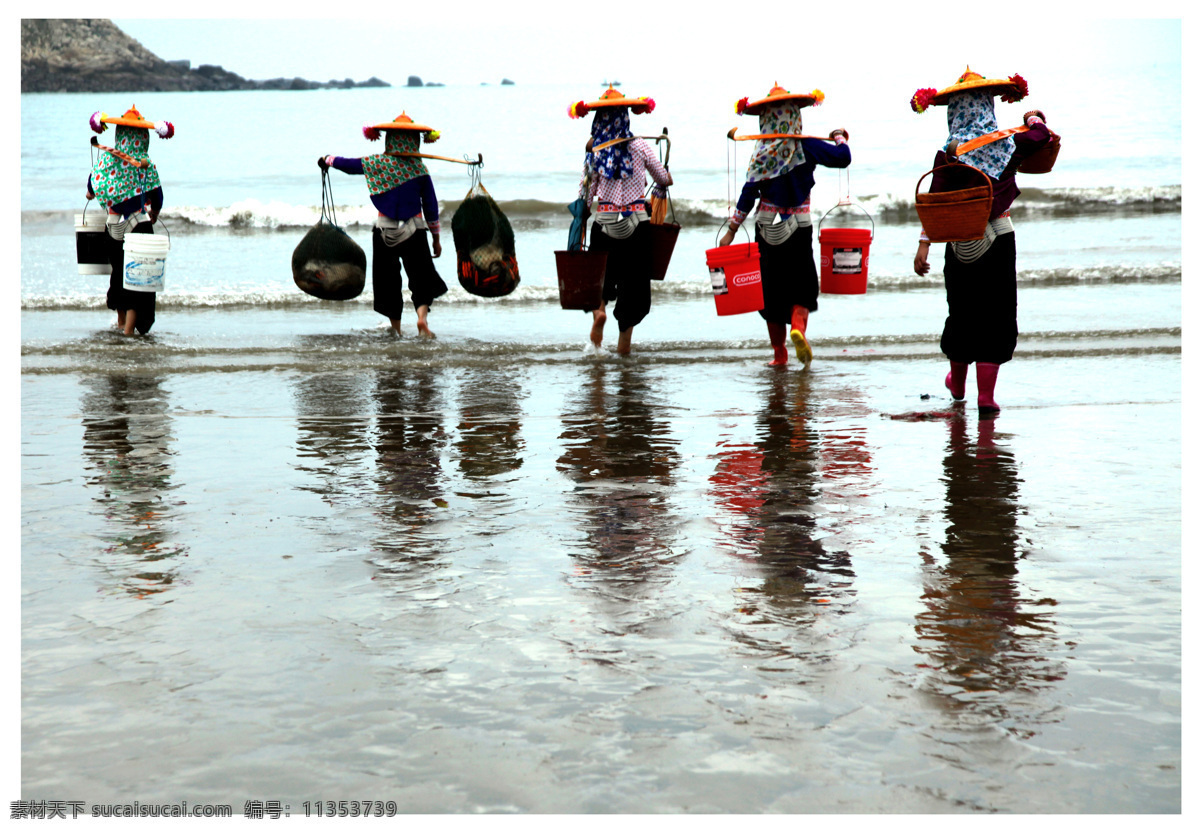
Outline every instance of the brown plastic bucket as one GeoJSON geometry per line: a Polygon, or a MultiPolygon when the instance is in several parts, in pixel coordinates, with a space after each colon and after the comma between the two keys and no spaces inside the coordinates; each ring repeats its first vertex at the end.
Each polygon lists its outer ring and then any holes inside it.
{"type": "Polygon", "coordinates": [[[659,224],[647,223],[650,255],[650,276],[652,280],[664,280],[666,275],[676,242],[681,228],[680,224],[665,223],[659,224]]]}
{"type": "Polygon", "coordinates": [[[561,309],[590,311],[598,309],[603,302],[603,287],[608,253],[603,251],[582,250],[564,251],[555,251],[561,309]]]}
{"type": "Polygon", "coordinates": [[[926,234],[932,242],[957,242],[982,239],[992,208],[992,181],[980,170],[964,163],[955,165],[940,166],[929,171],[918,180],[915,198],[916,209],[926,234]],[[966,168],[976,172],[982,181],[982,185],[959,190],[920,194],[919,187],[926,177],[939,170],[951,167],[966,168]]]}

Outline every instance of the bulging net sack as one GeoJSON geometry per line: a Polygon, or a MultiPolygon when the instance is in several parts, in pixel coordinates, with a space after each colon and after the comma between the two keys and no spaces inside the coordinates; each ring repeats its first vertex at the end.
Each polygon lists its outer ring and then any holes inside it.
{"type": "Polygon", "coordinates": [[[293,252],[292,267],[294,282],[305,293],[321,299],[339,301],[353,299],[364,291],[367,262],[364,250],[337,225],[327,170],[322,170],[322,213],[319,221],[304,237],[293,252]]]}
{"type": "Polygon", "coordinates": [[[520,282],[515,250],[514,235],[509,221],[483,186],[475,183],[452,218],[451,227],[457,255],[459,283],[465,290],[474,295],[484,297],[500,297],[510,294],[520,282]]]}
{"type": "Polygon", "coordinates": [[[321,299],[339,301],[353,299],[364,291],[367,263],[363,249],[340,228],[321,219],[304,237],[292,253],[292,268],[294,280],[299,288],[308,294],[321,299]]]}

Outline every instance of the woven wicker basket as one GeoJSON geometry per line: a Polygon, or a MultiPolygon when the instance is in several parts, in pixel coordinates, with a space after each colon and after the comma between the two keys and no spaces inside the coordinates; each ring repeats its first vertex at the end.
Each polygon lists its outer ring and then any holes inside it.
{"type": "Polygon", "coordinates": [[[1029,174],[1043,174],[1051,171],[1059,153],[1060,145],[1060,135],[1051,132],[1051,138],[1049,143],[1023,161],[1018,168],[1019,172],[1029,174]]]}
{"type": "Polygon", "coordinates": [[[917,183],[917,192],[915,196],[916,209],[926,234],[932,242],[957,242],[982,239],[992,208],[992,187],[990,179],[980,170],[969,165],[960,164],[956,166],[939,166],[925,173],[917,183]],[[951,167],[969,168],[977,173],[984,184],[965,189],[933,193],[920,193],[919,188],[926,177],[939,170],[951,167]]]}

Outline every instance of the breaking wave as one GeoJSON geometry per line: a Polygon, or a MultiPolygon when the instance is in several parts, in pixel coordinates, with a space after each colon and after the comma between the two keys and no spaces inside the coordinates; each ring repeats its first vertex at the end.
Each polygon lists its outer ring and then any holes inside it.
{"type": "MultiPolygon", "coordinates": [[[[1122,216],[1153,213],[1180,213],[1182,206],[1182,185],[1165,186],[1071,188],[1049,189],[1026,187],[1012,210],[1015,217],[1033,220],[1099,214],[1122,216]]],[[[230,229],[293,229],[310,227],[320,218],[319,205],[297,205],[284,202],[248,199],[223,207],[187,206],[170,207],[163,212],[163,219],[190,226],[230,229]]],[[[499,200],[500,208],[518,229],[569,225],[571,218],[565,203],[536,199],[499,200]]],[[[917,223],[913,194],[884,193],[859,197],[854,201],[879,222],[885,224],[917,223]]],[[[717,225],[729,214],[726,199],[674,199],[675,220],[684,226],[717,225]]],[[[377,212],[368,202],[336,206],[337,223],[349,227],[367,227],[373,224],[377,212]]],[[[23,222],[67,216],[67,212],[23,211],[23,222]]],[[[461,201],[447,200],[440,202],[444,223],[450,219],[461,201]]],[[[822,214],[836,206],[814,205],[814,212],[822,214]]]]}

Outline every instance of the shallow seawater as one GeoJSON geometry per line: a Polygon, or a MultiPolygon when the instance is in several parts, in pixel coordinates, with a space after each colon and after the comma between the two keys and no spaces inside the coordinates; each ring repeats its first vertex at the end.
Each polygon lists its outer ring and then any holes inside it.
{"type": "MultiPolygon", "coordinates": [[[[946,311],[939,250],[926,277],[912,272],[919,230],[914,190],[945,130],[868,72],[833,71],[808,130],[847,126],[854,135],[852,169],[820,171],[812,195],[816,263],[821,229],[870,224],[868,293],[822,296],[809,330],[817,356],[810,373],[766,369],[765,328],[757,315],[715,317],[706,262],[741,183],[749,149],[728,141],[733,103],[760,82],[684,78],[631,92],[659,101],[638,132],[671,131],[672,218],[683,227],[631,359],[584,348],[589,316],[559,310],[555,251],[566,243],[588,126],[563,114],[587,90],[564,82],[430,88],[139,94],[137,104],[178,124],[177,138],[152,144],[166,199],[159,227],[171,245],[152,335],[122,338],[103,302],[107,278],[77,274],[74,223],[91,159],[85,115],[130,102],[81,94],[21,95],[20,389],[21,799],[107,802],[282,802],[294,818],[319,801],[394,801],[399,812],[656,813],[1181,813],[1182,803],[1182,92],[1177,27],[1163,29],[1153,68],[1120,49],[1077,53],[1068,69],[1028,75],[1064,146],[1052,175],[1023,177],[1015,206],[1021,336],[1015,360],[1001,371],[995,421],[948,400],[938,339],[946,311]],[[483,182],[514,225],[522,285],[496,302],[467,295],[454,280],[453,215],[472,182],[465,165],[433,165],[446,250],[436,267],[451,286],[430,315],[437,341],[391,337],[371,308],[371,289],[349,303],[317,302],[295,288],[289,259],[324,201],[314,155],[374,153],[357,126],[403,108],[439,126],[439,154],[484,156],[483,182]],[[306,126],[267,143],[256,130],[228,131],[228,113],[254,111],[259,122],[306,126]],[[529,131],[480,131],[479,112],[526,113],[529,131]],[[1095,130],[1096,111],[1139,112],[1095,130]],[[240,164],[214,171],[212,147],[240,164]]],[[[360,179],[332,176],[336,221],[368,251],[375,213],[360,179]]],[[[1026,105],[1004,104],[999,121],[1014,124],[1026,105]]]]}
{"type": "MultiPolygon", "coordinates": [[[[1181,365],[1178,324],[1168,312],[1142,332],[1040,327],[1000,375],[1001,416],[985,421],[945,397],[936,345],[900,331],[856,342],[833,301],[816,320],[829,332],[810,373],[766,369],[758,317],[742,316],[747,342],[725,333],[697,346],[648,338],[632,359],[583,353],[584,316],[574,336],[538,331],[543,314],[516,326],[525,341],[485,354],[481,309],[444,310],[438,343],[387,339],[364,312],[318,326],[316,313],[167,313],[152,338],[131,343],[103,331],[108,312],[57,326],[25,311],[22,387],[22,797],[229,802],[284,800],[295,816],[306,799],[394,799],[402,812],[1179,812],[1181,805],[1181,365]]],[[[1071,295],[1023,294],[1034,319],[1069,308],[1071,295]]],[[[683,302],[655,307],[666,332],[685,331],[692,310],[683,302]]],[[[1178,297],[1178,286],[1117,289],[1178,297]]]]}

